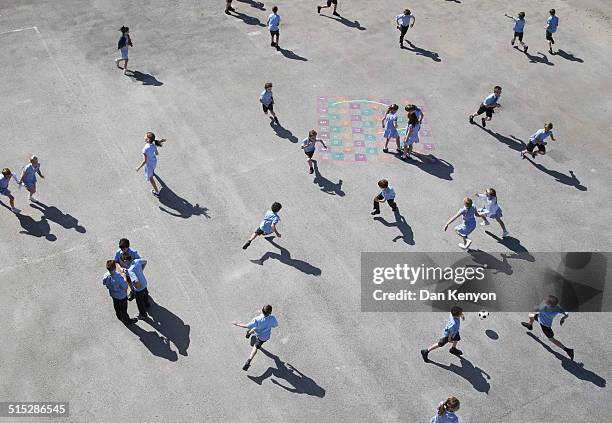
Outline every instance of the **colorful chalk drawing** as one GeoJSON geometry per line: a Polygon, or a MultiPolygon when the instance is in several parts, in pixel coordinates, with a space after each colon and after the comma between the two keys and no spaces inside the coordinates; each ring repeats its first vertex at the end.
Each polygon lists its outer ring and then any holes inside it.
{"type": "MultiPolygon", "coordinates": [[[[324,150],[322,146],[318,146],[318,155],[320,159],[349,162],[370,162],[374,161],[383,162],[391,159],[393,155],[382,151],[385,142],[383,136],[384,131],[381,126],[381,121],[388,106],[393,101],[385,98],[381,99],[364,98],[360,99],[349,99],[345,97],[335,97],[319,96],[316,105],[318,120],[318,136],[326,142],[328,149],[324,150]]],[[[428,119],[427,106],[422,99],[411,99],[397,103],[400,107],[398,114],[398,131],[401,137],[405,137],[405,130],[407,122],[404,106],[411,103],[416,105],[422,109],[425,115],[419,135],[420,143],[416,144],[414,150],[423,154],[430,154],[437,148],[428,119]]],[[[395,151],[395,141],[391,140],[389,144],[390,153],[395,151]]]]}

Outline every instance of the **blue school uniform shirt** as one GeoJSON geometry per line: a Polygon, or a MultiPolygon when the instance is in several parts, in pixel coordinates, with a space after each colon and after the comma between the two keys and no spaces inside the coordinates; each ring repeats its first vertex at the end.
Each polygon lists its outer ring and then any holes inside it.
{"type": "Polygon", "coordinates": [[[458,423],[459,421],[458,417],[454,412],[450,411],[445,411],[443,415],[437,415],[431,418],[430,423],[458,423]]]}
{"type": "Polygon", "coordinates": [[[278,31],[279,29],[280,19],[280,15],[273,13],[269,15],[268,22],[268,26],[270,31],[278,31]]]}
{"type": "Polygon", "coordinates": [[[411,21],[415,19],[414,16],[410,15],[401,14],[401,15],[396,16],[396,22],[400,25],[406,27],[410,25],[411,21]]]}
{"type": "Polygon", "coordinates": [[[266,341],[270,339],[271,332],[272,328],[277,327],[278,323],[276,319],[273,315],[264,316],[262,312],[262,314],[256,317],[250,322],[247,325],[248,329],[253,330],[258,338],[263,341],[266,341]]]}
{"type": "Polygon", "coordinates": [[[395,130],[395,121],[396,123],[398,118],[397,114],[394,114],[390,113],[385,115],[385,130],[387,131],[391,131],[395,130]]]}
{"type": "Polygon", "coordinates": [[[520,33],[524,32],[524,27],[526,22],[525,19],[520,19],[514,18],[514,32],[516,32],[520,33]]]}
{"type": "Polygon", "coordinates": [[[30,163],[24,167],[24,175],[22,181],[24,183],[35,183],[37,180],[36,175],[39,170],[40,166],[40,162],[35,166],[31,163],[30,163]]]}
{"type": "Polygon", "coordinates": [[[127,292],[128,286],[122,275],[115,271],[113,272],[106,272],[103,278],[103,284],[109,291],[110,296],[115,299],[123,299],[127,298],[127,292]]]}
{"type": "Polygon", "coordinates": [[[311,141],[310,138],[305,138],[302,143],[305,152],[311,152],[315,151],[316,143],[318,140],[314,139],[316,140],[311,141]]]}
{"type": "Polygon", "coordinates": [[[456,318],[451,315],[450,315],[448,319],[444,328],[444,336],[447,337],[450,335],[453,336],[459,333],[460,325],[460,318],[456,318]]]}
{"type": "Polygon", "coordinates": [[[545,144],[545,140],[551,135],[552,135],[552,131],[546,131],[542,128],[530,136],[530,143],[535,144],[545,144]]]}
{"type": "Polygon", "coordinates": [[[547,27],[548,32],[553,33],[555,33],[557,29],[559,22],[559,18],[556,16],[552,16],[552,15],[547,19],[548,29],[547,27]]]}
{"type": "Polygon", "coordinates": [[[548,327],[552,327],[553,321],[557,314],[562,314],[567,317],[568,313],[558,305],[554,307],[544,304],[539,307],[537,312],[539,313],[538,317],[538,321],[539,321],[541,325],[548,327]]]}
{"type": "Polygon", "coordinates": [[[382,190],[380,194],[382,195],[385,200],[393,200],[395,197],[395,192],[392,186],[388,186],[388,187],[382,190]]]}
{"type": "Polygon", "coordinates": [[[280,217],[275,213],[273,211],[269,210],[270,211],[267,211],[259,227],[264,233],[264,234],[268,234],[272,232],[272,224],[276,224],[280,221],[280,217]]]}
{"type": "MultiPolygon", "coordinates": [[[[117,249],[115,253],[114,259],[121,267],[126,268],[128,267],[128,264],[121,259],[121,255],[122,253],[121,249],[117,249]]],[[[136,250],[132,249],[133,248],[128,248],[128,252],[132,259],[132,260],[139,259],[141,258],[136,250]]]]}
{"type": "Polygon", "coordinates": [[[475,223],[475,215],[476,209],[472,204],[472,206],[468,208],[464,206],[459,211],[459,213],[462,217],[463,221],[466,225],[468,224],[475,223]]]}
{"type": "Polygon", "coordinates": [[[273,95],[272,91],[270,91],[264,90],[260,95],[260,102],[265,105],[267,106],[273,103],[273,95]]]}
{"type": "Polygon", "coordinates": [[[484,99],[482,104],[485,106],[491,106],[496,103],[497,103],[499,99],[498,95],[497,97],[494,93],[492,93],[484,99]]]}
{"type": "Polygon", "coordinates": [[[134,291],[139,292],[147,288],[147,281],[143,269],[143,265],[146,264],[146,260],[142,259],[135,259],[132,263],[128,269],[129,276],[132,282],[133,283],[137,281],[142,285],[138,290],[134,285],[134,291]]]}
{"type": "Polygon", "coordinates": [[[3,177],[1,178],[0,179],[0,192],[5,191],[9,188],[8,187],[11,177],[5,178],[7,177],[3,177]]]}

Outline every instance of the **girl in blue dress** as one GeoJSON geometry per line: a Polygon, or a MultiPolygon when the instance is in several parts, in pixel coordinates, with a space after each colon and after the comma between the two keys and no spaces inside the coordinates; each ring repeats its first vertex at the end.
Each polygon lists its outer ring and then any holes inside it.
{"type": "Polygon", "coordinates": [[[461,236],[464,242],[459,244],[459,247],[467,251],[472,243],[472,239],[469,239],[469,235],[476,227],[476,216],[482,217],[476,209],[471,198],[467,197],[464,200],[464,206],[453,215],[446,224],[444,228],[445,232],[447,230],[448,226],[460,216],[461,216],[463,221],[462,224],[458,225],[454,228],[456,233],[461,236]]]}
{"type": "Polygon", "coordinates": [[[450,397],[439,405],[435,416],[431,418],[430,423],[458,423],[459,421],[458,417],[455,413],[460,407],[460,401],[455,397],[450,397]]]}
{"type": "Polygon", "coordinates": [[[33,196],[36,192],[37,175],[44,179],[44,177],[40,170],[40,164],[38,160],[37,156],[33,155],[30,159],[30,163],[23,168],[22,174],[18,184],[23,184],[29,192],[29,200],[34,202],[36,201],[33,196]]]}
{"type": "Polygon", "coordinates": [[[397,147],[397,152],[401,154],[400,145],[400,138],[399,134],[397,130],[397,112],[400,107],[396,104],[391,104],[388,108],[384,118],[382,119],[381,123],[384,130],[385,146],[383,152],[388,153],[388,145],[390,138],[395,138],[397,147]]]}

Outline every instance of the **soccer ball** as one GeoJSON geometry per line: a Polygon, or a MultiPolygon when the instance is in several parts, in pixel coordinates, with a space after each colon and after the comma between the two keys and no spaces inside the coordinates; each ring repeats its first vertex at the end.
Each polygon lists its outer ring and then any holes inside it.
{"type": "Polygon", "coordinates": [[[478,312],[478,316],[480,319],[484,319],[488,318],[490,313],[488,311],[484,310],[478,312]]]}

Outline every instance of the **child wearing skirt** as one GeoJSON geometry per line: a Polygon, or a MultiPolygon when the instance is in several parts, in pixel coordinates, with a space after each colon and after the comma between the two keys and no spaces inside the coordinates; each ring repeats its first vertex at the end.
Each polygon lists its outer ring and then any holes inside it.
{"type": "Polygon", "coordinates": [[[36,192],[37,175],[44,179],[44,177],[40,170],[40,163],[37,156],[33,155],[30,159],[30,163],[23,168],[22,174],[18,184],[23,184],[29,192],[29,200],[35,202],[34,195],[36,192]]]}
{"type": "Polygon", "coordinates": [[[419,142],[419,137],[420,125],[418,117],[415,113],[408,113],[408,126],[406,130],[406,135],[404,143],[404,148],[402,156],[401,156],[403,160],[409,158],[412,153],[413,147],[414,144],[419,142]]]}
{"type": "Polygon", "coordinates": [[[15,208],[14,197],[8,188],[11,179],[14,179],[15,182],[19,182],[16,177],[9,168],[4,168],[2,171],[2,178],[0,178],[0,194],[9,198],[11,212],[18,213],[21,211],[19,209],[15,208]]]}
{"type": "Polygon", "coordinates": [[[388,153],[388,145],[390,138],[394,138],[396,140],[397,150],[398,153],[401,153],[400,146],[400,138],[399,134],[397,130],[397,112],[400,107],[396,104],[391,104],[388,108],[384,118],[382,119],[381,124],[384,130],[385,145],[382,152],[388,153]]]}
{"type": "Polygon", "coordinates": [[[483,220],[480,225],[486,226],[490,224],[487,218],[495,219],[501,227],[502,231],[502,238],[509,236],[509,232],[507,231],[504,223],[502,219],[502,210],[497,201],[496,192],[494,188],[489,188],[483,193],[474,194],[480,198],[486,198],[486,207],[478,210],[483,220]]]}
{"type": "Polygon", "coordinates": [[[119,49],[122,57],[115,59],[115,63],[119,69],[122,69],[118,62],[124,61],[124,74],[127,74],[128,70],[128,51],[129,47],[133,47],[133,46],[129,32],[129,28],[123,25],[120,29],[122,35],[119,40],[118,45],[118,51],[119,49]]]}
{"type": "Polygon", "coordinates": [[[474,206],[471,198],[467,197],[464,200],[464,206],[453,215],[446,224],[444,228],[445,231],[449,228],[447,227],[461,215],[463,221],[462,224],[458,225],[454,228],[456,233],[464,240],[463,244],[458,244],[460,248],[468,251],[472,241],[469,237],[476,227],[476,221],[475,216],[481,217],[481,216],[474,206]]]}
{"type": "Polygon", "coordinates": [[[154,133],[148,131],[145,135],[145,141],[146,143],[142,151],[143,157],[142,163],[137,167],[136,171],[138,171],[144,166],[145,170],[144,171],[146,180],[150,182],[153,188],[151,192],[154,196],[159,197],[159,190],[154,179],[154,173],[157,162],[157,157],[158,153],[157,144],[154,133]]]}

